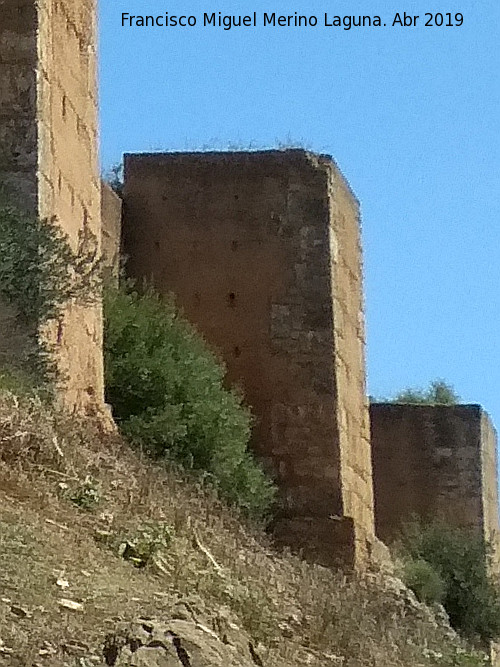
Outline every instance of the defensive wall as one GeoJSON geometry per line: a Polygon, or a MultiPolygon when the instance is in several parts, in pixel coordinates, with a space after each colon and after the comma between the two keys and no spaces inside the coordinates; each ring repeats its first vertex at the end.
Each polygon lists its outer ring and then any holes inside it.
{"type": "MultiPolygon", "coordinates": [[[[67,235],[75,250],[84,237],[100,242],[101,233],[98,149],[96,58],[96,9],[94,0],[0,0],[0,183],[18,204],[43,218],[55,218],[67,235]]],[[[48,329],[39,332],[57,347],[55,358],[61,374],[61,397],[68,406],[76,409],[103,402],[102,339],[102,322],[101,305],[99,301],[93,305],[69,305],[62,318],[48,329]]],[[[11,322],[6,315],[0,321],[11,322]]]]}
{"type": "Polygon", "coordinates": [[[325,563],[342,553],[343,559],[353,563],[365,557],[374,532],[373,501],[368,414],[365,385],[362,273],[358,203],[332,159],[299,150],[281,151],[126,155],[125,162],[123,249],[129,276],[149,279],[162,293],[173,293],[178,304],[227,364],[229,382],[241,387],[257,418],[252,447],[279,482],[284,508],[274,530],[277,537],[312,552],[325,563]]]}

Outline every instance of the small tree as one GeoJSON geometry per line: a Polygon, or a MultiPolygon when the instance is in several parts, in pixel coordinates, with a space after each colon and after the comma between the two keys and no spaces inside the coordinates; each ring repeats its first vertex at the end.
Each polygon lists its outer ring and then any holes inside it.
{"type": "Polygon", "coordinates": [[[111,166],[108,171],[103,174],[103,178],[118,196],[122,197],[124,184],[124,167],[122,162],[116,163],[111,166]]]}

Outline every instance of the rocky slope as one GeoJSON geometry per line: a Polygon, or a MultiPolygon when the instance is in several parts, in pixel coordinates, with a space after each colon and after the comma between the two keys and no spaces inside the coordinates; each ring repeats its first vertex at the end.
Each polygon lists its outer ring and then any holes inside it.
{"type": "Polygon", "coordinates": [[[184,478],[178,471],[154,464],[130,450],[116,434],[103,432],[97,424],[54,413],[35,397],[21,399],[7,392],[0,393],[0,665],[39,667],[88,667],[100,665],[159,667],[312,666],[375,667],[480,666],[485,657],[462,644],[439,610],[431,610],[417,602],[396,577],[383,572],[371,572],[362,577],[351,577],[306,563],[298,557],[276,551],[264,533],[221,504],[204,484],[184,478]]]}

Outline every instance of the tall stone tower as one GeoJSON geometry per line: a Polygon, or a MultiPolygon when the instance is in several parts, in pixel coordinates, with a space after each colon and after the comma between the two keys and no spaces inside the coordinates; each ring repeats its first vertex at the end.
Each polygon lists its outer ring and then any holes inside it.
{"type": "Polygon", "coordinates": [[[297,150],[286,151],[129,155],[125,158],[124,221],[124,249],[131,276],[150,279],[161,292],[173,292],[181,308],[225,361],[230,382],[240,385],[257,418],[253,447],[279,481],[283,510],[274,530],[278,538],[329,565],[338,558],[354,565],[364,557],[374,529],[368,413],[365,398],[364,336],[361,254],[358,203],[331,158],[297,150]]]}
{"type": "MultiPolygon", "coordinates": [[[[96,56],[96,0],[0,0],[0,183],[9,189],[18,205],[27,208],[43,218],[55,216],[73,246],[77,246],[79,235],[85,227],[100,240],[100,191],[98,157],[96,56]]],[[[103,401],[102,345],[102,320],[100,304],[85,306],[68,306],[63,318],[48,336],[57,347],[56,357],[62,376],[67,378],[62,395],[70,408],[103,401]]]]}

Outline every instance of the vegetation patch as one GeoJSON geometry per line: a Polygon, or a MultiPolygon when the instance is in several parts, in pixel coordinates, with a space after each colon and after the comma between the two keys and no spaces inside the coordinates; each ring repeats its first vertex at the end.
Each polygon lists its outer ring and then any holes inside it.
{"type": "Polygon", "coordinates": [[[59,487],[63,493],[62,495],[78,507],[85,510],[91,510],[96,508],[101,499],[99,485],[97,481],[90,476],[87,475],[84,481],[72,486],[65,482],[59,483],[59,487]]]}
{"type": "Polygon", "coordinates": [[[415,520],[405,528],[399,547],[403,561],[403,576],[408,587],[414,591],[418,598],[426,602],[442,602],[454,628],[468,638],[486,641],[500,638],[500,588],[498,583],[489,573],[491,550],[481,537],[468,530],[453,527],[440,523],[422,524],[415,520]]]}
{"type": "Polygon", "coordinates": [[[20,327],[27,332],[28,348],[23,356],[28,359],[21,371],[38,381],[45,382],[56,374],[55,366],[51,361],[51,347],[46,338],[40,334],[45,325],[60,318],[66,304],[72,301],[84,304],[94,302],[100,294],[101,278],[101,264],[98,254],[98,241],[87,225],[80,231],[76,250],[72,249],[66,236],[55,219],[41,219],[20,210],[1,199],[0,204],[0,298],[14,308],[20,327]]]}
{"type": "Polygon", "coordinates": [[[134,566],[140,568],[144,567],[153,561],[154,557],[169,547],[173,537],[173,532],[172,527],[163,522],[152,522],[150,521],[139,527],[133,535],[128,535],[120,544],[118,550],[119,555],[124,559],[132,562],[134,566]]]}
{"type": "Polygon", "coordinates": [[[248,449],[252,419],[240,396],[224,387],[225,370],[193,328],[178,314],[171,301],[163,299],[150,288],[143,293],[133,289],[106,290],[105,299],[105,374],[106,396],[121,430],[132,444],[154,457],[173,460],[191,470],[202,471],[204,478],[215,486],[223,498],[237,505],[253,518],[262,519],[270,512],[276,490],[248,449]]]}
{"type": "Polygon", "coordinates": [[[436,379],[430,383],[429,387],[425,389],[419,388],[407,388],[400,392],[393,398],[387,402],[417,404],[440,405],[455,405],[460,403],[460,397],[451,385],[442,379],[436,379]]]}
{"type": "Polygon", "coordinates": [[[427,604],[438,603],[442,602],[445,592],[445,583],[442,577],[436,569],[425,559],[418,557],[407,557],[402,561],[403,571],[403,578],[405,583],[415,594],[418,600],[427,604]]]}

